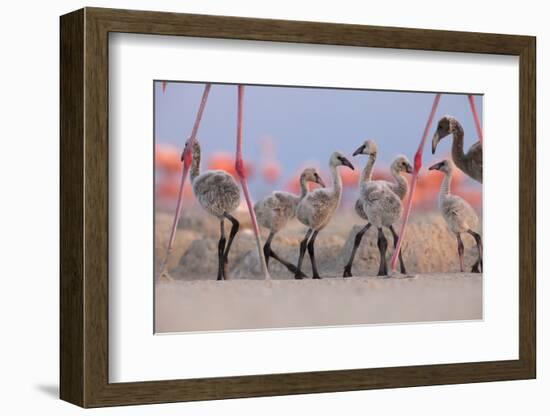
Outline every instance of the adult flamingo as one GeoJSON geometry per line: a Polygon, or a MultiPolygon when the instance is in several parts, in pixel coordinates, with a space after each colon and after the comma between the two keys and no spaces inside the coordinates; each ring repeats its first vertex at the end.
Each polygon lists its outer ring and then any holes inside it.
{"type": "MultiPolygon", "coordinates": [[[[160,266],[160,276],[166,276],[166,266],[174,244],[178,222],[181,215],[182,204],[184,187],[192,161],[192,148],[196,140],[196,136],[200,125],[208,97],[212,85],[208,83],[205,85],[201,101],[189,140],[185,144],[181,157],[184,166],[183,167],[178,194],[176,209],[165,256],[160,266]]],[[[166,88],[166,84],[164,81],[162,85],[163,93],[166,88]]]]}
{"type": "Polygon", "coordinates": [[[464,130],[460,122],[453,116],[446,115],[440,119],[435,133],[432,140],[432,154],[435,154],[438,143],[445,137],[451,134],[453,136],[452,147],[452,156],[454,164],[461,170],[477,182],[482,183],[482,173],[483,167],[482,156],[482,146],[480,140],[472,145],[466,153],[464,150],[464,130]]]}
{"type": "Polygon", "coordinates": [[[266,263],[259,228],[247,184],[242,153],[243,131],[243,115],[244,93],[244,85],[238,85],[238,103],[237,126],[237,136],[236,159],[235,166],[237,174],[239,178],[245,199],[250,216],[254,233],[255,235],[258,253],[263,273],[266,280],[270,280],[271,278],[266,263]]]}

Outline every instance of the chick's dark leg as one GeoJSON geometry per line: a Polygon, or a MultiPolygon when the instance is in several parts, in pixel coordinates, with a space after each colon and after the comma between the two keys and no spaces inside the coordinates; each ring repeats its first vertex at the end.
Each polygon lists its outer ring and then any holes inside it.
{"type": "Polygon", "coordinates": [[[273,238],[275,234],[272,232],[270,232],[263,249],[266,265],[267,268],[269,266],[269,262],[271,250],[271,243],[273,238]]]}
{"type": "Polygon", "coordinates": [[[224,280],[225,276],[224,275],[224,262],[225,264],[224,255],[225,243],[226,243],[224,227],[224,222],[223,217],[220,221],[220,239],[218,245],[218,271],[217,280],[224,280]]]}
{"type": "Polygon", "coordinates": [[[270,250],[270,256],[285,266],[291,273],[298,274],[299,278],[303,278],[308,276],[300,270],[293,264],[287,261],[282,258],[275,252],[271,249],[270,250]]]}
{"type": "Polygon", "coordinates": [[[387,240],[383,232],[382,227],[378,227],[378,246],[380,254],[380,264],[379,269],[378,276],[385,276],[388,274],[387,267],[386,255],[387,247],[387,240]]]}
{"type": "Polygon", "coordinates": [[[269,258],[273,258],[285,266],[290,272],[296,274],[297,272],[300,277],[308,277],[304,273],[298,270],[296,266],[282,258],[271,248],[271,244],[275,234],[274,232],[270,232],[267,240],[264,246],[264,256],[266,260],[266,264],[269,265],[269,258]]]}
{"type": "Polygon", "coordinates": [[[228,213],[224,213],[224,217],[228,219],[232,224],[228,240],[223,254],[224,258],[224,278],[227,279],[228,277],[227,267],[228,263],[228,255],[234,239],[239,229],[239,223],[237,219],[228,213]]]}
{"type": "Polygon", "coordinates": [[[312,235],[310,239],[307,247],[311,262],[312,268],[312,275],[313,279],[319,279],[321,278],[318,272],[315,257],[314,248],[315,240],[317,236],[319,231],[317,229],[312,235]]]}
{"type": "MultiPolygon", "coordinates": [[[[398,255],[400,264],[400,269],[402,274],[407,274],[407,272],[403,261],[402,254],[402,250],[400,250],[398,255]]],[[[389,228],[392,234],[394,242],[394,250],[397,246],[397,245],[399,237],[394,228],[392,224],[389,228]]]]}
{"type": "Polygon", "coordinates": [[[356,235],[354,241],[354,245],[348,262],[345,267],[343,277],[352,277],[352,266],[356,252],[359,246],[366,231],[370,228],[371,224],[367,223],[356,235]]]}
{"type": "Polygon", "coordinates": [[[472,235],[475,239],[478,251],[478,259],[474,265],[471,271],[477,273],[481,273],[483,269],[483,252],[482,239],[480,235],[472,230],[469,230],[468,233],[472,235]]]}
{"type": "Polygon", "coordinates": [[[301,271],[303,260],[307,246],[308,241],[313,229],[310,229],[309,228],[300,244],[300,249],[297,267],[297,270],[295,274],[295,278],[298,279],[302,279],[303,272],[301,271]]]}
{"type": "Polygon", "coordinates": [[[459,233],[456,234],[457,239],[458,251],[460,267],[460,270],[463,274],[464,270],[464,247],[463,242],[459,233]]]}

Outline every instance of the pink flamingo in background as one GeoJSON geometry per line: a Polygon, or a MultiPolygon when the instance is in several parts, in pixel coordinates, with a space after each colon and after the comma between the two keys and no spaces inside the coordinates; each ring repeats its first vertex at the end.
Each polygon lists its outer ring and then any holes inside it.
{"type": "Polygon", "coordinates": [[[264,180],[268,183],[273,185],[277,182],[281,175],[281,167],[277,160],[272,139],[269,137],[263,137],[261,144],[261,164],[263,167],[261,171],[264,180]]]}
{"type": "MultiPolygon", "coordinates": [[[[398,256],[400,252],[412,206],[413,199],[417,183],[419,172],[422,166],[422,157],[425,143],[435,115],[441,96],[441,94],[436,94],[429,117],[418,148],[414,157],[414,167],[410,192],[407,203],[398,241],[391,259],[391,267],[392,271],[396,271],[398,256]]],[[[469,95],[468,98],[479,138],[480,144],[482,144],[482,130],[473,95],[469,95]]]]}

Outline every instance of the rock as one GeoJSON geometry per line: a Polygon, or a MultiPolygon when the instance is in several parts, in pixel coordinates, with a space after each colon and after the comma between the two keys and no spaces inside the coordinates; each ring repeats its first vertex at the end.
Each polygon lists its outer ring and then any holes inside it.
{"type": "MultiPolygon", "coordinates": [[[[155,257],[157,264],[160,264],[163,260],[166,254],[166,250],[173,220],[173,214],[172,214],[162,212],[155,215],[155,257]]],[[[170,271],[177,266],[181,257],[195,240],[201,238],[202,234],[195,230],[182,230],[178,229],[170,257],[169,257],[165,268],[170,271]]]]}
{"type": "Polygon", "coordinates": [[[180,259],[178,266],[172,273],[173,277],[178,279],[193,280],[201,280],[216,279],[218,268],[217,245],[217,241],[209,238],[198,239],[193,241],[190,246],[180,259]]]}
{"type": "Polygon", "coordinates": [[[230,274],[230,279],[258,280],[264,279],[259,259],[259,255],[257,250],[251,250],[239,258],[236,262],[235,266],[231,269],[230,274]]]}
{"type": "Polygon", "coordinates": [[[178,230],[188,230],[201,231],[202,236],[207,237],[219,237],[219,223],[217,219],[201,211],[195,210],[189,210],[187,211],[183,211],[178,223],[178,230]]]}

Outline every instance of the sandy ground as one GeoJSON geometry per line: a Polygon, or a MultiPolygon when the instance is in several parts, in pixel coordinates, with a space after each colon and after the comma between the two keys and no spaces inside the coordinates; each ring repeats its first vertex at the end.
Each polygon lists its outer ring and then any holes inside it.
{"type": "Polygon", "coordinates": [[[186,281],[159,282],[156,289],[156,332],[235,330],[265,328],[300,327],[393,323],[482,319],[482,277],[478,274],[428,274],[411,277],[369,278],[360,277],[315,280],[281,280],[263,281],[237,280],[220,282],[212,281],[186,281]]]}
{"type": "MultiPolygon", "coordinates": [[[[459,272],[456,240],[437,213],[412,216],[403,247],[403,254],[409,277],[377,278],[379,255],[376,243],[377,231],[373,229],[366,234],[357,253],[353,268],[354,278],[342,279],[343,268],[349,256],[356,233],[363,225],[353,212],[340,212],[317,237],[316,254],[322,280],[307,279],[298,281],[281,265],[272,259],[269,267],[273,281],[264,282],[247,211],[236,212],[242,226],[229,255],[230,281],[216,282],[219,223],[195,207],[187,206],[179,223],[177,238],[168,266],[168,279],[156,276],[155,319],[157,332],[205,331],[265,328],[318,326],[482,319],[482,275],[459,272]]],[[[297,260],[299,244],[306,229],[294,219],[273,241],[272,248],[281,256],[295,264],[297,260]]],[[[173,213],[158,211],[156,215],[156,236],[155,259],[157,266],[163,257],[173,213]]],[[[477,251],[472,237],[464,236],[466,265],[469,269],[476,259],[477,251]]],[[[304,272],[310,276],[312,270],[306,253],[304,272]]],[[[392,238],[388,231],[388,261],[392,253],[392,238]]],[[[265,242],[267,233],[264,229],[262,235],[265,242]]]]}

